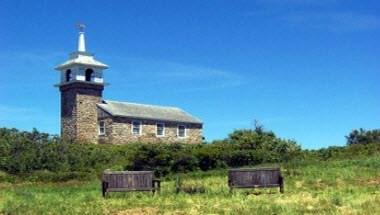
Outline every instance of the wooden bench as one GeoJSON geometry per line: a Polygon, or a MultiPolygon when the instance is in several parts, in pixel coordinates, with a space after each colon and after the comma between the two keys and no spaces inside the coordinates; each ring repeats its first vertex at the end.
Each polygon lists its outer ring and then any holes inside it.
{"type": "Polygon", "coordinates": [[[160,190],[160,180],[154,178],[153,171],[104,171],[102,177],[102,189],[103,197],[106,197],[109,192],[118,192],[139,191],[150,191],[154,193],[160,190]]]}
{"type": "Polygon", "coordinates": [[[279,187],[282,194],[284,191],[284,182],[283,178],[281,174],[280,168],[249,168],[245,169],[230,169],[228,172],[228,183],[231,193],[234,188],[250,188],[271,187],[279,187]]]}

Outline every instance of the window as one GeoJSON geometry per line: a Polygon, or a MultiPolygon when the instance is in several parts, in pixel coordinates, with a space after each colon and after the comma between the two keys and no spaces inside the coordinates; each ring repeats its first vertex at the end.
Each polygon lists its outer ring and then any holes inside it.
{"type": "Polygon", "coordinates": [[[141,121],[132,121],[132,134],[135,135],[141,135],[141,121]]]}
{"type": "Polygon", "coordinates": [[[92,81],[94,79],[95,75],[94,71],[91,69],[86,69],[85,74],[85,81],[92,81]]]}
{"type": "Polygon", "coordinates": [[[104,121],[100,121],[99,124],[99,135],[104,135],[105,133],[106,127],[105,126],[105,122],[104,121]]]}
{"type": "Polygon", "coordinates": [[[157,123],[156,126],[156,136],[165,136],[165,127],[164,123],[157,123]]]}
{"type": "Polygon", "coordinates": [[[66,82],[68,82],[72,80],[72,72],[69,68],[66,72],[66,78],[65,76],[66,82]]]}
{"type": "Polygon", "coordinates": [[[185,137],[186,137],[186,127],[183,125],[178,125],[177,132],[177,136],[182,138],[185,137]]]}

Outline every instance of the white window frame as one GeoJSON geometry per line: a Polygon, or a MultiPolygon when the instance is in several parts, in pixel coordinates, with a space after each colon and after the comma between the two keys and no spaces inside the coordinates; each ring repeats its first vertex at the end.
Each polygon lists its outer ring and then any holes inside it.
{"type": "Polygon", "coordinates": [[[131,123],[131,131],[132,135],[139,136],[141,136],[142,132],[142,121],[137,120],[133,120],[131,123]],[[134,123],[139,123],[139,133],[137,134],[134,133],[134,123]]]}
{"type": "Polygon", "coordinates": [[[177,124],[177,137],[180,138],[186,138],[187,136],[187,126],[183,124],[179,124],[178,126],[177,124]],[[184,128],[184,136],[179,136],[179,131],[181,126],[185,127],[184,128]]]}
{"type": "Polygon", "coordinates": [[[165,137],[165,123],[158,122],[157,124],[156,122],[156,136],[159,137],[165,137]],[[158,125],[162,125],[163,127],[162,133],[163,131],[162,135],[159,135],[158,132],[158,125]]]}
{"type": "Polygon", "coordinates": [[[99,121],[98,126],[98,134],[99,136],[107,134],[106,133],[106,125],[105,121],[99,121]],[[102,129],[101,129],[103,126],[103,132],[101,131],[102,129]],[[101,125],[102,123],[103,125],[102,127],[101,125]]]}

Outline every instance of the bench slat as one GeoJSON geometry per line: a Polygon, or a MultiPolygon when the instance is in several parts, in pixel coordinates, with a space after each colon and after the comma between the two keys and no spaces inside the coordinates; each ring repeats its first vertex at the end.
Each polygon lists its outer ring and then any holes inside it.
{"type": "Polygon", "coordinates": [[[282,179],[280,168],[253,168],[251,169],[245,168],[243,169],[230,169],[228,172],[228,178],[229,184],[228,182],[230,188],[248,188],[269,187],[280,187],[280,191],[283,192],[283,177],[282,179]]]}
{"type": "Polygon", "coordinates": [[[141,188],[136,187],[138,188],[108,188],[107,191],[110,192],[117,192],[132,191],[152,191],[153,189],[154,188],[139,187],[141,188]]]}
{"type": "Polygon", "coordinates": [[[108,192],[136,191],[155,191],[156,189],[155,185],[157,185],[159,190],[159,180],[155,180],[154,177],[153,171],[105,171],[102,176],[103,196],[108,192]]]}

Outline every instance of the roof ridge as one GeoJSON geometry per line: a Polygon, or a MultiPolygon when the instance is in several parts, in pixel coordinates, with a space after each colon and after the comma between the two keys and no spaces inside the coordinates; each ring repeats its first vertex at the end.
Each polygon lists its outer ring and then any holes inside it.
{"type": "Polygon", "coordinates": [[[157,105],[145,104],[133,102],[116,101],[112,100],[104,100],[107,104],[107,102],[116,103],[127,104],[136,105],[149,107],[164,108],[168,108],[180,110],[184,112],[181,108],[173,106],[167,106],[157,105]]]}

